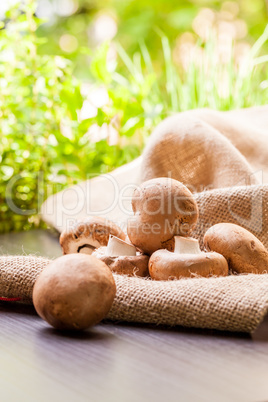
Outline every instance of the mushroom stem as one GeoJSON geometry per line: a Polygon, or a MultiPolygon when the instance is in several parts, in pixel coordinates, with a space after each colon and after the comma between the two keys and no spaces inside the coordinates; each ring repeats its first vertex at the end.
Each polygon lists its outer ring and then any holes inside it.
{"type": "Polygon", "coordinates": [[[107,247],[106,254],[108,256],[114,257],[121,256],[136,256],[136,250],[135,246],[131,245],[120,239],[114,236],[110,236],[107,247]]]}
{"type": "Polygon", "coordinates": [[[201,251],[199,247],[199,241],[193,238],[188,238],[180,236],[176,236],[174,237],[175,241],[175,244],[174,253],[183,254],[197,254],[201,253],[201,251]]]}

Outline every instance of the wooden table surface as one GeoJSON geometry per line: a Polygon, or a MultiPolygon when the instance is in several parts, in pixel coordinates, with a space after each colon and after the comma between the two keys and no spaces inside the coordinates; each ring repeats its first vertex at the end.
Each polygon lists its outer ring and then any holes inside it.
{"type": "MultiPolygon", "coordinates": [[[[83,333],[74,335],[58,333],[36,315],[33,307],[1,302],[0,307],[1,320],[0,331],[1,340],[0,401],[14,402],[27,401],[41,402],[45,401],[54,402],[84,401],[97,402],[138,402],[207,401],[211,402],[226,401],[268,401],[268,319],[264,322],[254,335],[240,334],[178,328],[172,329],[141,325],[103,323],[83,333]]],[[[14,254],[27,253],[52,257],[61,255],[57,237],[45,231],[33,231],[29,233],[0,235],[0,253],[5,254],[14,254]]]]}

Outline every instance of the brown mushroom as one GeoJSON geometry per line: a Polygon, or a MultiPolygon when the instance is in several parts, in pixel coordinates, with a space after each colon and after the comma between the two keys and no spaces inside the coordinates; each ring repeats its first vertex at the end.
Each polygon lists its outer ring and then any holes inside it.
{"type": "Polygon", "coordinates": [[[89,217],[82,221],[77,223],[76,226],[68,230],[63,231],[60,237],[60,244],[62,248],[63,254],[80,253],[87,254],[91,255],[93,251],[97,248],[101,246],[106,246],[108,243],[109,235],[114,235],[124,240],[126,236],[124,232],[113,222],[109,220],[99,217],[89,217]]]}
{"type": "Polygon", "coordinates": [[[102,261],[114,272],[130,276],[136,276],[145,277],[149,275],[148,268],[149,256],[137,252],[134,246],[118,238],[111,236],[108,243],[108,247],[101,247],[96,250],[92,255],[98,258],[102,261]]]}
{"type": "Polygon", "coordinates": [[[157,178],[145,182],[138,188],[134,190],[132,201],[132,205],[134,217],[128,220],[127,232],[130,240],[134,245],[145,253],[150,254],[159,249],[165,248],[170,250],[174,250],[174,236],[179,235],[184,236],[188,236],[194,227],[198,218],[198,209],[197,204],[191,192],[181,183],[176,180],[169,178],[157,178]]]}
{"type": "Polygon", "coordinates": [[[38,314],[51,325],[57,329],[64,330],[76,330],[85,329],[98,323],[107,315],[112,305],[116,292],[116,288],[113,276],[109,268],[101,261],[94,257],[90,256],[75,254],[60,257],[55,260],[44,269],[37,279],[33,291],[33,304],[38,314]]]}
{"type": "Polygon", "coordinates": [[[203,277],[218,276],[228,276],[228,266],[227,262],[223,256],[215,252],[206,253],[201,251],[199,247],[198,241],[192,238],[187,238],[179,236],[175,236],[175,248],[173,253],[167,250],[158,250],[151,255],[149,262],[149,272],[152,279],[159,280],[169,280],[180,279],[186,277],[194,277],[199,276],[203,277]]]}
{"type": "Polygon", "coordinates": [[[221,254],[225,257],[229,264],[230,269],[234,272],[241,273],[253,273],[257,274],[266,273],[268,270],[268,251],[260,241],[250,232],[244,228],[238,225],[230,223],[220,223],[213,226],[205,233],[204,240],[205,249],[215,251],[221,254]]]}

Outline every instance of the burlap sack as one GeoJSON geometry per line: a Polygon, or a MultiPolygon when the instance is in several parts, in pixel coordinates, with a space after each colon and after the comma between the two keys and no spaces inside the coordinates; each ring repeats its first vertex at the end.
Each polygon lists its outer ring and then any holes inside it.
{"type": "Polygon", "coordinates": [[[143,161],[141,171],[141,182],[154,177],[170,176],[186,184],[195,192],[200,192],[207,189],[263,183],[268,181],[268,106],[259,107],[229,112],[218,112],[210,110],[195,110],[175,115],[165,120],[154,130],[143,156],[143,161]]]}
{"type": "MultiPolygon", "coordinates": [[[[60,232],[66,227],[71,225],[88,215],[100,215],[113,220],[125,228],[126,221],[132,215],[131,202],[131,196],[134,188],[142,182],[151,178],[164,176],[173,178],[183,182],[195,193],[201,193],[208,190],[227,187],[237,188],[241,186],[268,183],[268,106],[225,112],[218,112],[210,110],[195,110],[177,114],[165,120],[155,129],[150,138],[142,157],[105,175],[85,181],[69,188],[47,199],[43,205],[41,211],[43,219],[60,232]]],[[[242,215],[248,212],[248,200],[245,207],[241,206],[242,215]]]]}
{"type": "MultiPolygon", "coordinates": [[[[174,116],[161,123],[152,135],[142,157],[108,175],[87,181],[57,194],[46,201],[42,208],[43,219],[60,231],[86,215],[100,215],[108,217],[124,227],[124,224],[131,215],[130,196],[134,187],[144,180],[159,176],[170,176],[183,182],[194,192],[200,209],[200,217],[194,235],[202,243],[204,231],[210,226],[218,222],[233,222],[245,227],[254,233],[268,247],[268,185],[263,184],[267,179],[268,135],[268,106],[229,112],[217,112],[206,110],[191,111],[174,116]]],[[[253,332],[268,311],[268,274],[231,276],[224,278],[199,278],[165,282],[161,282],[115,275],[117,294],[108,318],[118,321],[127,321],[219,329],[223,330],[253,332]]],[[[30,302],[33,283],[40,271],[48,264],[48,260],[31,257],[0,257],[0,295],[7,297],[20,297],[22,301],[30,302]]]]}

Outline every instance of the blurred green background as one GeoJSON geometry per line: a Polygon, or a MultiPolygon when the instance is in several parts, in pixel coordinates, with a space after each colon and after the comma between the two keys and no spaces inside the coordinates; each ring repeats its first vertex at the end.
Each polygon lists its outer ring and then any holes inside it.
{"type": "Polygon", "coordinates": [[[264,0],[214,1],[112,0],[5,0],[0,5],[0,232],[28,229],[42,225],[38,213],[45,198],[67,186],[108,171],[132,160],[140,154],[153,128],[165,117],[179,111],[203,107],[225,110],[267,103],[268,95],[267,56],[267,4],[264,0]]]}
{"type": "Polygon", "coordinates": [[[160,29],[168,38],[172,49],[174,61],[179,64],[183,55],[183,44],[194,44],[198,39],[203,42],[207,40],[212,32],[217,34],[221,47],[228,46],[228,41],[235,40],[241,43],[237,50],[241,53],[246,50],[242,47],[253,43],[262,33],[267,23],[267,3],[263,0],[217,1],[213,0],[205,1],[199,0],[183,1],[145,0],[141,1],[119,0],[40,0],[37,11],[38,15],[50,21],[40,30],[40,34],[50,38],[44,48],[45,52],[67,55],[76,60],[78,71],[85,70],[81,64],[81,54],[79,50],[80,45],[94,49],[105,40],[119,41],[130,56],[140,50],[140,42],[145,41],[155,64],[160,70],[162,55],[160,39],[156,32],[160,29]]]}

